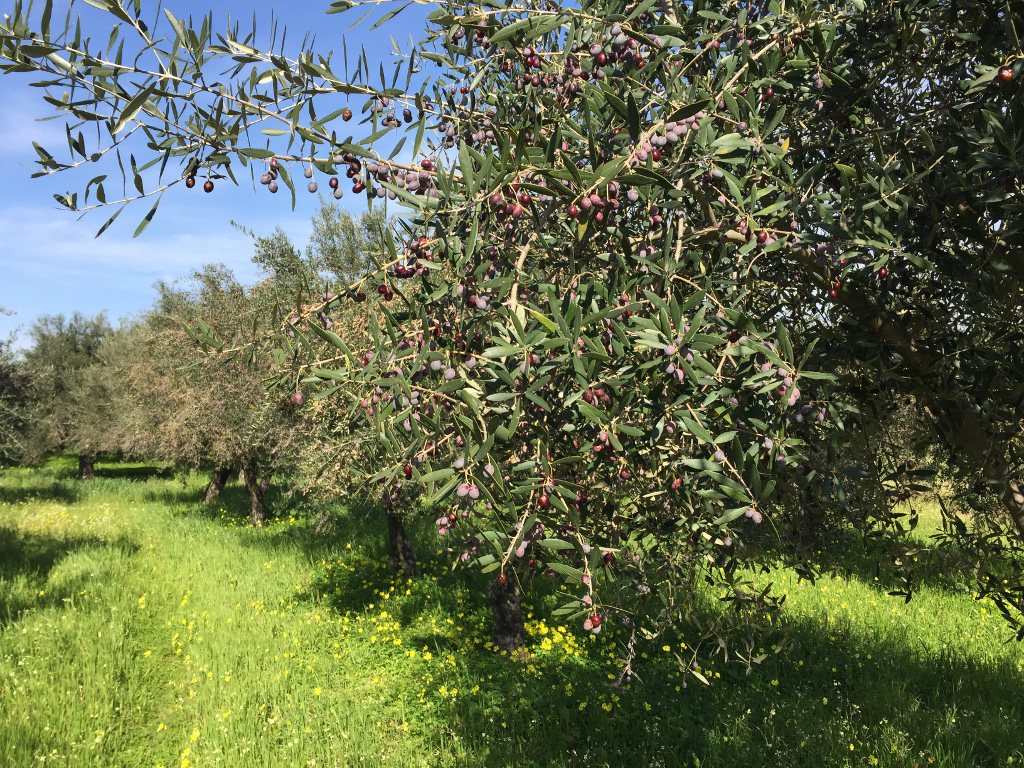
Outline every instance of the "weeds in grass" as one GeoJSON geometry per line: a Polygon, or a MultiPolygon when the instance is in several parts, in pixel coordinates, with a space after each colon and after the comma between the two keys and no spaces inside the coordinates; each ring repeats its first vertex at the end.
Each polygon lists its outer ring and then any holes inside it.
{"type": "Polygon", "coordinates": [[[41,471],[12,470],[0,477],[0,765],[138,766],[172,768],[207,766],[623,766],[927,766],[1013,765],[1024,760],[1020,723],[1024,714],[1024,655],[987,604],[949,587],[957,581],[936,575],[909,604],[890,597],[865,567],[856,578],[800,582],[789,571],[772,574],[788,598],[789,635],[762,649],[768,656],[752,673],[716,657],[703,672],[712,685],[684,684],[675,657],[685,652],[685,638],[659,639],[641,649],[640,681],[615,687],[626,629],[609,625],[597,636],[552,618],[549,610],[561,601],[559,581],[544,578],[524,584],[529,654],[519,662],[502,661],[490,648],[484,574],[452,564],[429,530],[416,531],[424,575],[406,580],[388,572],[382,519],[347,517],[331,537],[316,536],[301,519],[283,515],[259,532],[245,526],[245,500],[230,488],[214,511],[198,507],[202,477],[182,483],[139,465],[98,466],[97,481],[78,485],[59,460],[41,471]]]}

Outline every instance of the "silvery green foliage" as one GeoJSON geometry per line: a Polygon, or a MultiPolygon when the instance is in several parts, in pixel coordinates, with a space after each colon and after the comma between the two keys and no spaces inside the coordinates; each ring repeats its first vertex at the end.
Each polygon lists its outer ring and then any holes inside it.
{"type": "MultiPolygon", "coordinates": [[[[376,88],[366,54],[343,62],[307,49],[295,60],[261,50],[254,35],[214,35],[210,18],[190,28],[168,13],[149,28],[138,20],[141,7],[91,0],[144,42],[149,69],[120,53],[117,29],[104,56],[70,28],[52,36],[46,9],[35,32],[19,9],[1,28],[8,71],[42,71],[79,91],[52,104],[107,136],[95,149],[69,128],[69,163],[39,147],[41,174],[62,171],[145,141],[144,164],[129,163],[138,198],[158,195],[189,177],[234,178],[239,165],[275,192],[279,179],[297,200],[291,172],[307,167],[370,199],[406,208],[408,235],[332,301],[370,301],[371,346],[354,348],[321,317],[303,334],[298,320],[276,338],[282,361],[299,355],[301,375],[325,397],[351,397],[377,441],[367,448],[367,474],[390,505],[413,487],[446,508],[437,526],[463,554],[504,579],[553,572],[571,583],[578,599],[562,608],[599,632],[602,618],[655,620],[652,631],[689,619],[698,636],[721,635],[725,625],[701,616],[704,584],[725,592],[741,629],[773,621],[779,605],[754,574],[764,552],[777,552],[812,575],[829,517],[900,539],[905,529],[884,509],[852,510],[846,489],[861,475],[897,491],[916,475],[841,462],[842,431],[868,415],[865,378],[917,396],[936,428],[1003,498],[1023,532],[1024,512],[1013,508],[1018,445],[998,437],[1020,423],[1019,202],[1014,150],[1021,142],[1019,95],[1004,88],[1020,71],[1019,12],[980,0],[950,11],[942,3],[671,3],[438,2],[422,40],[376,88]],[[360,97],[361,138],[339,138],[350,113],[313,106],[336,94],[360,97]],[[949,360],[964,353],[987,375],[959,376],[949,360]],[[655,591],[665,600],[661,613],[639,608],[655,591]],[[976,21],[987,31],[983,41],[961,33],[976,21]],[[161,173],[156,187],[145,185],[146,168],[161,173]],[[415,163],[394,160],[409,143],[415,163]],[[334,361],[312,352],[326,342],[334,361]],[[978,176],[1000,175],[998,190],[978,176]]],[[[99,176],[59,202],[76,211],[110,204],[99,176]]],[[[1009,610],[1020,603],[1016,585],[997,592],[1009,610]]],[[[328,12],[355,10],[362,3],[339,0],[328,12]]],[[[993,539],[973,541],[984,557],[993,539]]],[[[329,315],[330,301],[306,310],[329,315]]]]}

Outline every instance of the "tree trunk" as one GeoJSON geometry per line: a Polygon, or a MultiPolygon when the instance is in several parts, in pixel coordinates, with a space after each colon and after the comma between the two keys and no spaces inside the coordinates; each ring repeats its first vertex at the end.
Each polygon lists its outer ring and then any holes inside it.
{"type": "Polygon", "coordinates": [[[943,435],[951,446],[964,455],[968,462],[976,467],[981,467],[985,478],[990,481],[1010,516],[1020,538],[1024,541],[1024,489],[1007,459],[1004,447],[995,441],[981,420],[967,402],[957,401],[935,403],[928,409],[942,428],[943,435]]]}
{"type": "Polygon", "coordinates": [[[510,568],[487,586],[488,600],[492,608],[493,617],[492,640],[503,655],[512,655],[524,646],[525,630],[521,604],[521,593],[514,571],[510,568]]]}
{"type": "Polygon", "coordinates": [[[1002,500],[1013,520],[1019,534],[1024,540],[1024,488],[1018,480],[1013,479],[1006,483],[1002,496],[1002,500]]]}
{"type": "Polygon", "coordinates": [[[238,471],[238,482],[243,485],[247,485],[246,480],[246,474],[244,464],[239,466],[238,471]]]}
{"type": "Polygon", "coordinates": [[[78,471],[78,478],[81,480],[90,480],[94,478],[94,466],[96,458],[95,454],[79,454],[78,459],[79,468],[78,471]]]}
{"type": "Polygon", "coordinates": [[[255,527],[261,527],[266,517],[266,511],[264,505],[264,495],[269,486],[273,471],[267,471],[262,478],[259,478],[258,464],[254,459],[245,463],[244,467],[244,477],[246,486],[250,499],[250,522],[255,527]]]}
{"type": "Polygon", "coordinates": [[[418,566],[415,551],[405,529],[404,522],[401,516],[390,511],[386,511],[389,534],[390,548],[390,566],[395,573],[401,572],[408,578],[418,574],[418,566]]]}
{"type": "Polygon", "coordinates": [[[214,469],[209,483],[205,490],[203,504],[209,504],[220,495],[228,480],[232,471],[232,467],[228,466],[219,466],[214,469]]]}
{"type": "Polygon", "coordinates": [[[664,19],[664,23],[675,25],[679,23],[676,11],[676,5],[675,0],[660,0],[660,8],[664,19]]]}

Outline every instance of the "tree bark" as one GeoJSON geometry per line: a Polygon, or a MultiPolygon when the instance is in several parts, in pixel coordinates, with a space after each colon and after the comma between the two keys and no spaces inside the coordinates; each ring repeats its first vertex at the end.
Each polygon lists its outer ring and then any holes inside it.
{"type": "Polygon", "coordinates": [[[1007,460],[1005,450],[993,440],[978,416],[967,402],[961,401],[945,401],[932,404],[928,409],[943,429],[943,435],[951,447],[962,453],[970,464],[981,468],[985,478],[991,482],[1013,523],[1021,539],[1024,540],[1024,489],[1016,477],[1016,473],[1007,460]]]}
{"type": "Polygon", "coordinates": [[[512,655],[524,646],[525,630],[521,602],[521,592],[514,571],[510,568],[506,568],[502,575],[487,585],[487,592],[493,615],[492,640],[502,655],[512,655]]]}
{"type": "Polygon", "coordinates": [[[269,486],[273,472],[268,470],[260,479],[257,461],[251,460],[243,464],[245,484],[250,498],[250,522],[255,527],[262,527],[266,517],[266,511],[264,505],[264,496],[269,486]]]}
{"type": "Polygon", "coordinates": [[[1013,520],[1018,532],[1022,539],[1024,539],[1024,486],[1016,479],[1010,479],[1005,485],[1001,498],[1013,520]]]}
{"type": "Polygon", "coordinates": [[[79,454],[78,459],[79,468],[78,475],[79,480],[90,480],[94,478],[94,466],[96,458],[95,454],[79,454]]]}
{"type": "Polygon", "coordinates": [[[203,501],[204,504],[209,504],[220,495],[228,480],[232,471],[232,467],[228,466],[219,466],[214,469],[209,483],[205,491],[203,501]]]}
{"type": "Polygon", "coordinates": [[[390,566],[395,573],[402,572],[407,579],[418,574],[418,566],[415,551],[405,529],[404,522],[401,516],[390,511],[386,511],[389,534],[390,548],[390,566]]]}
{"type": "Polygon", "coordinates": [[[660,0],[660,8],[665,22],[673,25],[678,24],[678,17],[676,11],[676,5],[675,0],[660,0]]]}

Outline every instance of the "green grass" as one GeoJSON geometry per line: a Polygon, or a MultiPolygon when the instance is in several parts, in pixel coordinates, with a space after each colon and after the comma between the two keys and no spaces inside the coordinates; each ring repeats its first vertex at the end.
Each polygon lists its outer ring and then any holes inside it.
{"type": "Polygon", "coordinates": [[[597,637],[550,618],[558,587],[547,579],[527,586],[531,656],[525,664],[500,660],[487,648],[489,613],[481,594],[487,577],[435,554],[436,540],[416,531],[426,574],[407,582],[387,572],[382,519],[347,519],[335,537],[319,537],[287,514],[259,532],[246,528],[242,489],[231,485],[215,510],[198,506],[204,478],[172,479],[144,465],[98,465],[96,481],[79,485],[67,460],[55,460],[42,470],[11,470],[0,476],[0,766],[275,766],[862,766],[998,766],[1024,763],[1024,654],[988,605],[936,579],[908,604],[889,596],[874,578],[799,583],[790,573],[775,574],[785,592],[795,648],[769,655],[751,674],[720,659],[703,671],[713,684],[684,686],[662,639],[645,649],[640,681],[618,691],[610,685],[625,636],[610,628],[597,637]]]}

